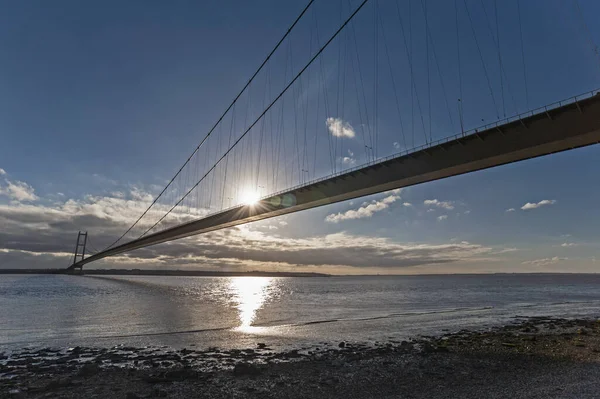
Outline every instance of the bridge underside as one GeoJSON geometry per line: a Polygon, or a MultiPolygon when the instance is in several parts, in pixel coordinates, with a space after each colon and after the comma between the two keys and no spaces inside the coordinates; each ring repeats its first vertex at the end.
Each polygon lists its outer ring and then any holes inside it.
{"type": "Polygon", "coordinates": [[[243,205],[184,224],[142,237],[91,256],[72,265],[71,270],[102,258],[177,239],[338,202],[385,191],[431,181],[594,144],[600,142],[600,94],[596,96],[495,127],[461,137],[408,154],[385,160],[266,198],[251,206],[243,205]]]}

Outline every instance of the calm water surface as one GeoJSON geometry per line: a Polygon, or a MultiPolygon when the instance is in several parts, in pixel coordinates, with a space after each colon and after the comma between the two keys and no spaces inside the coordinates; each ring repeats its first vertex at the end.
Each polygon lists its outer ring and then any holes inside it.
{"type": "Polygon", "coordinates": [[[0,347],[9,349],[30,346],[111,346],[119,344],[140,346],[153,345],[237,348],[252,346],[264,341],[277,350],[326,341],[368,341],[400,339],[421,334],[432,335],[464,328],[476,328],[505,323],[517,316],[547,315],[569,317],[600,315],[600,275],[502,275],[296,278],[240,277],[101,277],[6,275],[0,277],[0,347]]]}

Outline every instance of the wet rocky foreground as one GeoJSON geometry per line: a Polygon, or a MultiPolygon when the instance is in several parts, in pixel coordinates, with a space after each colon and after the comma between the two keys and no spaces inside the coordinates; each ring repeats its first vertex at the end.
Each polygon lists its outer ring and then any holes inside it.
{"type": "Polygon", "coordinates": [[[347,342],[325,343],[316,346],[283,352],[275,352],[268,347],[268,342],[257,342],[255,347],[242,350],[197,349],[193,347],[175,351],[168,348],[138,348],[121,346],[109,348],[24,349],[18,352],[0,353],[0,397],[15,398],[186,398],[244,398],[248,397],[297,398],[481,398],[600,398],[600,320],[572,320],[545,318],[516,319],[514,324],[485,331],[460,331],[436,337],[420,337],[407,341],[376,342],[367,344],[347,342]]]}

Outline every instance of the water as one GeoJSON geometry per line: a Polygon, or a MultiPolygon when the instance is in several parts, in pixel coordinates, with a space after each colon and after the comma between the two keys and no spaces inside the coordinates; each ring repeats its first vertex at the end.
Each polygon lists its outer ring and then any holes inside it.
{"type": "Polygon", "coordinates": [[[278,350],[324,342],[345,340],[366,342],[398,340],[417,335],[435,335],[447,330],[454,331],[464,328],[480,328],[509,322],[517,316],[597,317],[600,313],[600,275],[574,275],[476,275],[340,277],[318,278],[218,277],[163,277],[129,276],[110,277],[34,275],[0,275],[0,347],[6,349],[47,346],[61,347],[78,345],[100,347],[117,345],[150,346],[245,348],[263,342],[278,350]]]}

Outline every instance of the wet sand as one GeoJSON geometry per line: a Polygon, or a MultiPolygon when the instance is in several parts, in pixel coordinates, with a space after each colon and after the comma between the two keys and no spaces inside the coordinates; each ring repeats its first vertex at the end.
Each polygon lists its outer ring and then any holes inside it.
{"type": "Polygon", "coordinates": [[[25,350],[12,354],[0,353],[0,397],[15,398],[186,398],[360,398],[600,398],[600,320],[572,320],[541,318],[516,319],[514,324],[485,331],[462,331],[435,337],[418,337],[408,341],[394,341],[365,344],[346,342],[324,343],[313,347],[285,352],[272,352],[266,342],[258,342],[254,348],[224,351],[214,348],[171,351],[166,348],[139,348],[117,347],[109,349],[84,348],[25,350]]]}

